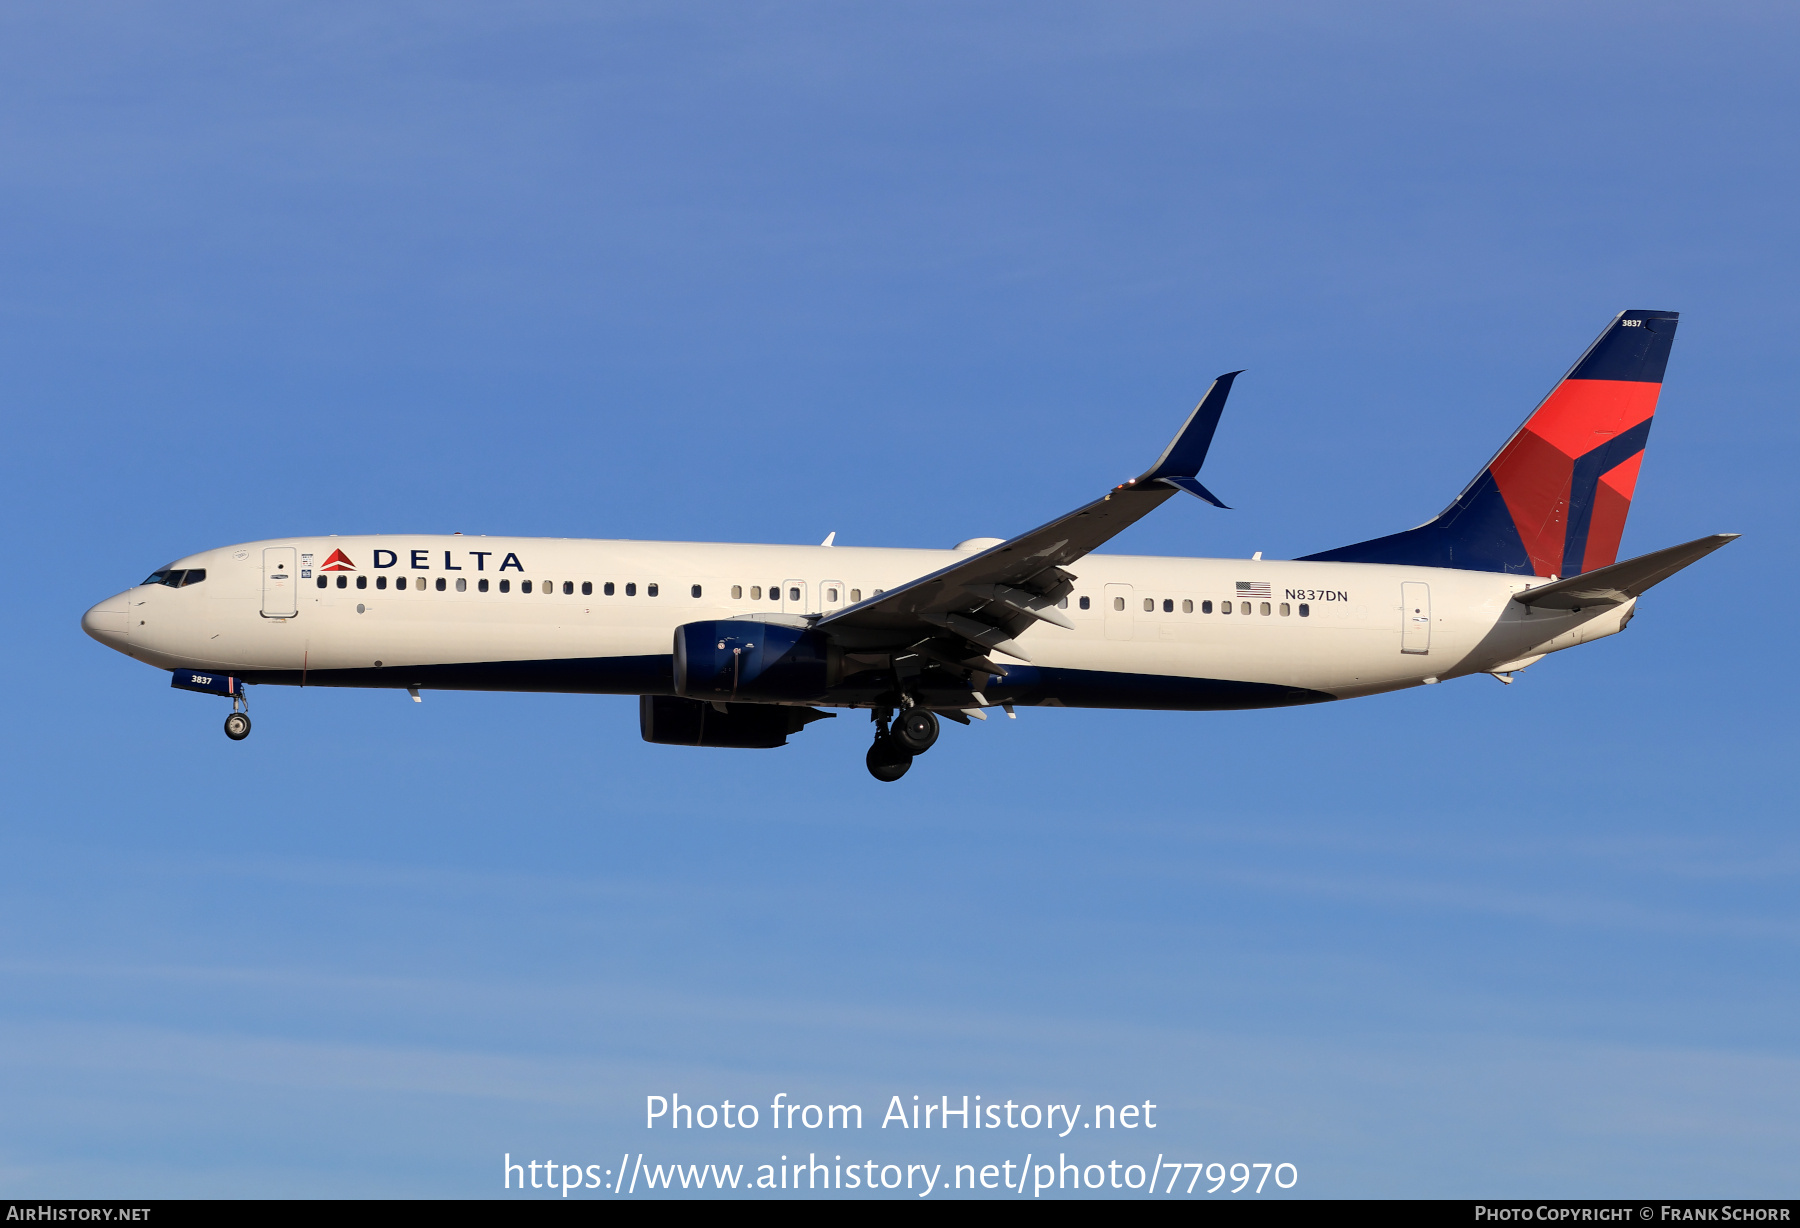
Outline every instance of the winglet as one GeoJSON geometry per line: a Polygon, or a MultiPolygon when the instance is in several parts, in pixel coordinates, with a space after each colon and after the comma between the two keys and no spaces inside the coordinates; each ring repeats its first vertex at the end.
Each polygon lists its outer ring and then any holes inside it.
{"type": "Polygon", "coordinates": [[[1230,510],[1229,506],[1224,504],[1203,485],[1191,477],[1165,477],[1158,480],[1165,484],[1190,493],[1221,509],[1230,510]]]}
{"type": "Polygon", "coordinates": [[[1218,376],[1182,428],[1153,466],[1133,484],[1159,481],[1197,496],[1218,507],[1227,507],[1195,479],[1206,457],[1235,377],[1241,370],[1218,376]]]}

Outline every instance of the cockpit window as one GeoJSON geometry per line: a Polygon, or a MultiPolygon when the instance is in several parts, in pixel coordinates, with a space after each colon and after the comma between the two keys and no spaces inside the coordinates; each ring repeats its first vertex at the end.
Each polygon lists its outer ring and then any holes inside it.
{"type": "Polygon", "coordinates": [[[145,585],[159,584],[174,588],[180,588],[203,582],[206,578],[206,569],[182,569],[164,568],[154,572],[141,583],[145,585]]]}

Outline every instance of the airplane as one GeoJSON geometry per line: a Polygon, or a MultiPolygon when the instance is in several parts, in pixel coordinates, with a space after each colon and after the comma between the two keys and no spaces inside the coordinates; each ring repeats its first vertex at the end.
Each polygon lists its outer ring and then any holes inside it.
{"type": "Polygon", "coordinates": [[[1679,316],[1674,311],[1628,310],[1616,316],[1485,467],[1439,515],[1415,528],[1291,560],[1152,557],[1095,553],[1106,542],[1180,492],[1226,507],[1197,479],[1238,371],[1218,377],[1153,466],[1090,503],[1012,539],[975,538],[942,550],[809,546],[433,535],[307,536],[230,545],[180,558],[86,612],[81,625],[95,640],[171,675],[172,687],[231,698],[225,733],[238,741],[250,733],[247,688],[258,685],[396,688],[418,702],[424,689],[636,695],[645,741],[698,747],[773,748],[834,710],[868,710],[875,730],[865,763],[877,781],[896,782],[937,741],[943,719],[963,725],[1023,706],[1209,711],[1266,708],[1354,698],[1485,674],[1505,682],[1546,655],[1624,631],[1643,592],[1738,536],[1723,532],[1620,562],[1616,559],[1679,316]]]}

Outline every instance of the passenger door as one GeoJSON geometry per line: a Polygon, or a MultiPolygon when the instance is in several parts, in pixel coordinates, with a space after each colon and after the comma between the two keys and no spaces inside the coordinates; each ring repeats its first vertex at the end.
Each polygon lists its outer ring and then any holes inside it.
{"type": "Polygon", "coordinates": [[[1133,638],[1133,586],[1126,584],[1107,584],[1104,589],[1104,638],[1111,640],[1129,640],[1133,638]]]}
{"type": "Polygon", "coordinates": [[[1422,582],[1403,582],[1402,587],[1402,654],[1428,655],[1430,644],[1431,616],[1429,585],[1422,582]]]}
{"type": "Polygon", "coordinates": [[[296,549],[291,547],[265,548],[263,555],[263,581],[262,616],[270,618],[291,618],[297,614],[297,598],[296,549]]]}

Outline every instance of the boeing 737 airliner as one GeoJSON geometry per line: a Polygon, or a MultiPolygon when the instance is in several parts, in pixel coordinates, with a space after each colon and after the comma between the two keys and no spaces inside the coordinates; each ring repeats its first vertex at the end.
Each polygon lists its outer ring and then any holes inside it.
{"type": "Polygon", "coordinates": [[[1224,507],[1197,479],[1236,373],[1218,378],[1155,465],[1093,502],[1011,540],[977,538],[947,550],[785,546],[449,536],[308,536],[222,547],[176,560],[86,612],[81,626],[99,642],[172,675],[174,687],[231,697],[226,734],[248,736],[247,685],[434,689],[502,690],[637,695],[647,742],[769,749],[835,709],[869,709],[876,729],[866,764],[877,780],[896,781],[938,738],[940,717],[963,724],[1018,705],[1195,710],[1262,708],[1350,698],[1485,673],[1504,681],[1547,654],[1623,631],[1644,591],[1737,536],[1723,533],[1615,563],[1678,318],[1675,312],[1631,310],[1617,316],[1481,472],[1441,514],[1417,528],[1289,561],[1144,557],[1093,552],[1181,490],[1224,507]]]}

